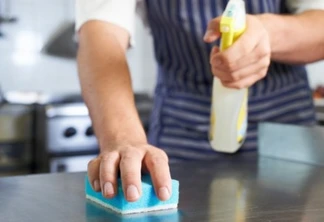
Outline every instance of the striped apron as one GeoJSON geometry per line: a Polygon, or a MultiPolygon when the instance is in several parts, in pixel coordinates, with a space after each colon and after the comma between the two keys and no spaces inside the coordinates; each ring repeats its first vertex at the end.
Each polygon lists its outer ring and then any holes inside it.
{"type": "MultiPolygon", "coordinates": [[[[212,46],[203,42],[203,36],[210,20],[222,14],[228,1],[224,0],[146,0],[146,13],[154,41],[155,56],[158,66],[158,78],[155,93],[155,99],[149,134],[149,143],[165,150],[171,160],[203,160],[216,159],[225,155],[212,150],[209,143],[208,136],[211,101],[212,81],[213,80],[209,62],[209,56],[212,46]]],[[[250,88],[249,97],[248,133],[246,141],[240,151],[255,150],[257,147],[257,123],[263,121],[307,125],[315,125],[315,114],[306,71],[304,66],[291,65],[272,62],[266,77],[250,88]]],[[[245,0],[248,14],[269,13],[281,14],[286,12],[284,1],[280,0],[245,0]]]]}

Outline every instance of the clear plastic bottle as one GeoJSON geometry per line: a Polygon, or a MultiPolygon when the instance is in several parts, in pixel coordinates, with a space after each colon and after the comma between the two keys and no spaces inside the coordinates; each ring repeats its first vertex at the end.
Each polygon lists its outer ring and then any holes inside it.
{"type": "MultiPolygon", "coordinates": [[[[220,152],[230,153],[234,153],[239,150],[245,139],[247,128],[247,113],[248,93],[248,89],[241,89],[239,90],[227,88],[223,86],[218,78],[214,76],[213,84],[210,131],[210,143],[213,149],[220,152]]],[[[228,48],[243,34],[246,28],[246,17],[245,2],[242,0],[230,0],[226,7],[221,19],[220,28],[222,35],[220,49],[222,51],[228,48]]]]}

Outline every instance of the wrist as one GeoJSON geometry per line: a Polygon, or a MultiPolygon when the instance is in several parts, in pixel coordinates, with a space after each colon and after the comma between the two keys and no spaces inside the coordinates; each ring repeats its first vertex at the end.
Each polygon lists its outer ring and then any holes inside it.
{"type": "MultiPolygon", "coordinates": [[[[270,46],[271,48],[271,52],[273,52],[276,47],[275,48],[276,43],[276,39],[277,39],[276,35],[273,34],[277,32],[278,32],[278,28],[276,31],[275,19],[276,21],[276,15],[268,13],[263,14],[257,15],[257,17],[263,25],[264,28],[268,34],[270,46]]],[[[277,35],[280,35],[280,33],[277,33],[277,35]]]]}
{"type": "Polygon", "coordinates": [[[275,59],[279,56],[286,52],[290,50],[295,47],[294,41],[290,41],[292,38],[292,28],[290,27],[296,27],[296,23],[298,23],[298,19],[295,18],[297,17],[286,15],[278,15],[267,13],[266,14],[262,14],[257,16],[260,20],[268,33],[271,50],[272,58],[275,59]]]}
{"type": "Polygon", "coordinates": [[[135,146],[141,144],[148,144],[146,134],[142,126],[143,125],[139,125],[131,127],[125,127],[113,130],[111,129],[107,129],[101,130],[101,135],[98,136],[98,140],[101,152],[102,151],[106,151],[112,149],[114,149],[114,147],[123,146],[135,146]]]}

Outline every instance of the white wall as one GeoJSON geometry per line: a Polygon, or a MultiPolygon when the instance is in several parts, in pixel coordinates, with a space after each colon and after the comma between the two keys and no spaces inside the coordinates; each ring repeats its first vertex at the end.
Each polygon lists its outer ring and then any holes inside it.
{"type": "Polygon", "coordinates": [[[324,62],[318,62],[313,64],[312,64],[307,67],[309,73],[309,77],[310,85],[313,89],[317,87],[319,84],[324,85],[324,62]]]}
{"type": "Polygon", "coordinates": [[[149,30],[145,27],[139,17],[138,17],[136,21],[135,47],[129,51],[128,55],[128,59],[131,71],[132,79],[133,83],[134,91],[142,91],[151,93],[153,92],[156,80],[156,64],[153,51],[153,43],[151,35],[149,34],[149,30]]]}
{"type": "Polygon", "coordinates": [[[73,20],[73,14],[72,6],[73,0],[57,0],[53,1],[33,0],[10,0],[11,6],[11,10],[10,14],[18,17],[18,22],[14,24],[5,24],[0,27],[6,36],[0,39],[0,84],[4,90],[31,90],[42,91],[51,93],[60,92],[79,92],[78,81],[76,71],[75,61],[45,55],[40,52],[46,42],[52,33],[59,28],[63,22],[73,20]]]}

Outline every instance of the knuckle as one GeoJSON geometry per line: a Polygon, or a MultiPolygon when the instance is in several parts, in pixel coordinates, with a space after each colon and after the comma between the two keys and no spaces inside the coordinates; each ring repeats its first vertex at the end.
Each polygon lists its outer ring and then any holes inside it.
{"type": "Polygon", "coordinates": [[[122,155],[122,159],[123,161],[131,159],[138,158],[142,155],[141,154],[140,150],[133,148],[132,149],[128,149],[124,150],[121,154],[122,155]]]}
{"type": "Polygon", "coordinates": [[[96,158],[90,160],[87,165],[88,170],[90,170],[94,168],[99,160],[97,156],[96,158]]]}
{"type": "Polygon", "coordinates": [[[235,89],[239,89],[237,90],[243,89],[242,85],[234,85],[233,88],[235,89]]]}
{"type": "Polygon", "coordinates": [[[265,67],[269,67],[271,63],[271,60],[267,58],[265,59],[264,59],[263,63],[265,67]]]}
{"type": "Polygon", "coordinates": [[[113,173],[108,170],[101,170],[100,173],[100,177],[103,182],[108,181],[113,181],[114,179],[115,178],[113,173]]]}
{"type": "Polygon", "coordinates": [[[227,82],[221,81],[222,86],[225,87],[229,87],[229,84],[227,82]]]}
{"type": "Polygon", "coordinates": [[[108,152],[101,154],[101,161],[108,161],[118,159],[120,155],[119,154],[117,151],[110,151],[112,152],[108,152]]]}
{"type": "Polygon", "coordinates": [[[270,46],[263,46],[262,48],[261,46],[260,53],[260,57],[269,56],[271,55],[271,50],[270,46]]]}
{"type": "Polygon", "coordinates": [[[136,173],[135,171],[125,171],[127,172],[123,172],[123,177],[125,180],[132,181],[138,178],[140,172],[136,173]]]}
{"type": "Polygon", "coordinates": [[[259,75],[260,78],[264,78],[266,76],[266,72],[260,72],[259,75]]]}
{"type": "Polygon", "coordinates": [[[152,166],[154,167],[159,166],[164,163],[165,163],[165,159],[163,158],[160,157],[162,156],[152,156],[148,159],[148,163],[152,166]]]}
{"type": "Polygon", "coordinates": [[[234,88],[239,90],[245,88],[245,85],[242,83],[236,83],[238,84],[234,84],[233,87],[234,88]]]}
{"type": "Polygon", "coordinates": [[[88,165],[88,169],[92,167],[91,166],[95,163],[95,159],[92,159],[88,162],[87,167],[88,165]]]}
{"type": "Polygon", "coordinates": [[[233,62],[229,59],[225,59],[224,61],[224,65],[226,69],[226,71],[230,73],[234,72],[237,68],[237,66],[235,62],[233,62]]]}
{"type": "Polygon", "coordinates": [[[108,181],[112,183],[114,183],[114,182],[116,178],[115,170],[114,169],[110,169],[104,168],[106,169],[101,169],[99,174],[100,180],[101,181],[104,183],[108,181]]]}
{"type": "Polygon", "coordinates": [[[161,154],[161,158],[163,158],[167,163],[169,160],[168,155],[163,151],[162,150],[160,156],[161,154]]]}
{"type": "Polygon", "coordinates": [[[101,154],[101,161],[109,161],[110,157],[111,156],[107,154],[103,154],[102,156],[101,154]]]}
{"type": "Polygon", "coordinates": [[[168,163],[168,158],[167,154],[163,151],[161,150],[157,150],[153,155],[152,153],[148,159],[148,164],[149,164],[154,167],[157,166],[159,166],[163,164],[168,163]]]}
{"type": "Polygon", "coordinates": [[[156,152],[159,157],[167,161],[168,160],[168,156],[165,151],[161,150],[162,149],[157,149],[156,152]]]}
{"type": "Polygon", "coordinates": [[[271,53],[271,49],[269,45],[268,47],[265,47],[264,51],[266,55],[269,55],[270,57],[271,53]]]}
{"type": "Polygon", "coordinates": [[[216,63],[224,64],[222,65],[226,66],[229,62],[228,56],[224,53],[222,53],[218,56],[217,60],[220,61],[216,63]]]}
{"type": "Polygon", "coordinates": [[[232,81],[238,81],[242,78],[241,77],[240,73],[236,72],[234,72],[229,75],[230,76],[232,81]]]}

